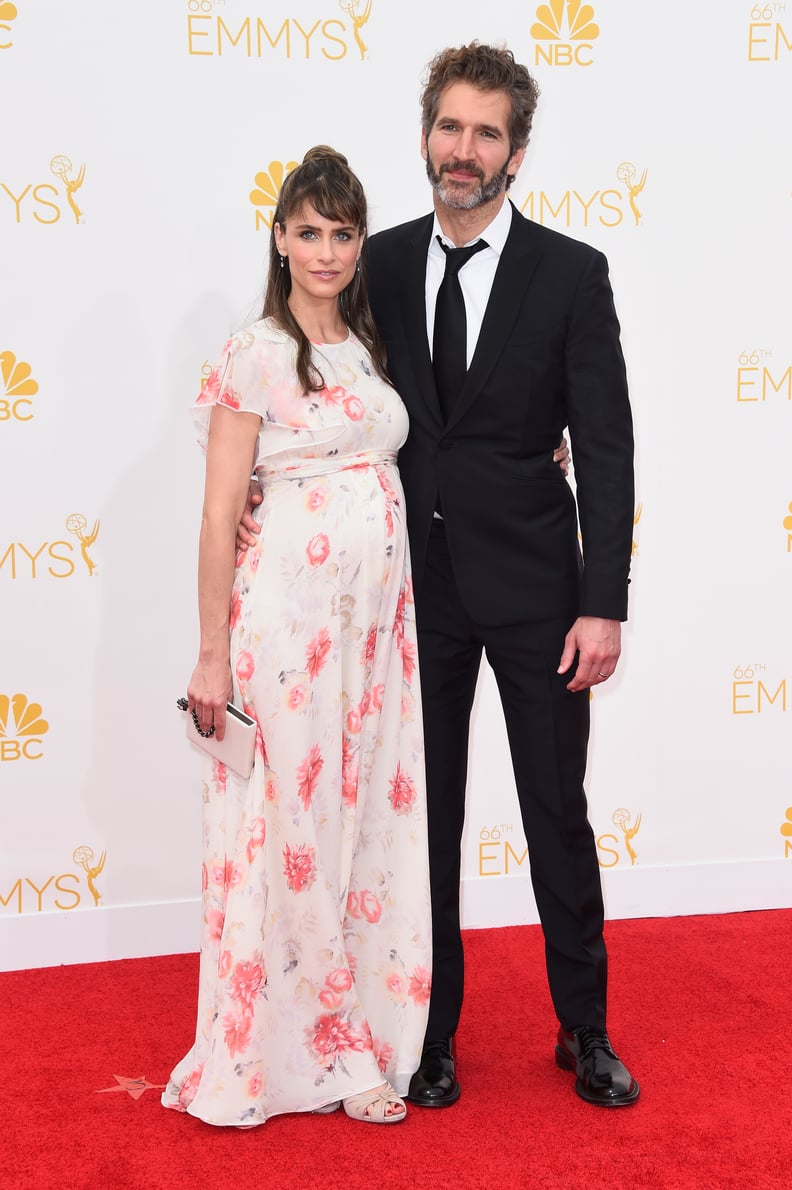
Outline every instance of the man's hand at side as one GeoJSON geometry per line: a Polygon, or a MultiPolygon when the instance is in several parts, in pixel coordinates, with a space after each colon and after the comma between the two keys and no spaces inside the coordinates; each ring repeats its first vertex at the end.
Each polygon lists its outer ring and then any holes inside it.
{"type": "Polygon", "coordinates": [[[621,625],[619,621],[585,616],[578,618],[566,636],[565,645],[557,673],[563,674],[568,672],[573,663],[576,653],[579,653],[578,665],[572,679],[566,686],[572,692],[584,690],[607,680],[616,669],[621,649],[621,625]]]}
{"type": "Polygon", "coordinates": [[[236,546],[238,550],[245,550],[255,544],[260,528],[253,516],[253,511],[263,501],[263,491],[258,481],[254,479],[250,483],[245,508],[240,522],[237,528],[236,546]]]}

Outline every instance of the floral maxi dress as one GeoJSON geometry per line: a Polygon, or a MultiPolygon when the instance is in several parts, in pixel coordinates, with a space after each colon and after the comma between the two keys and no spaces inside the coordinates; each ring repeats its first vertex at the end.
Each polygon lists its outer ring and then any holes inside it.
{"type": "Polygon", "coordinates": [[[419,1061],[428,1011],[431,937],[421,710],[405,514],[395,455],[407,434],[407,414],[396,392],[376,376],[367,352],[352,335],[343,343],[312,347],[326,386],[305,396],[296,384],[294,342],[267,319],[230,338],[195,407],[204,445],[211,407],[215,402],[261,416],[255,467],[263,488],[258,542],[238,557],[229,612],[234,699],[258,722],[256,758],[249,780],[207,760],[204,784],[202,940],[196,1044],[172,1072],[162,1103],[218,1125],[258,1124],[279,1113],[311,1110],[389,1080],[402,1095],[419,1061]]]}

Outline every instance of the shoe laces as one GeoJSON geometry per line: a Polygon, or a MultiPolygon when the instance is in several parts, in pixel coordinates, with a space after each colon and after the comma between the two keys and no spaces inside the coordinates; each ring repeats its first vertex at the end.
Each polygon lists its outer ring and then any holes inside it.
{"type": "Polygon", "coordinates": [[[583,1026],[573,1031],[580,1046],[581,1057],[596,1049],[602,1049],[611,1057],[616,1059],[610,1040],[606,1032],[590,1026],[583,1026]]]}

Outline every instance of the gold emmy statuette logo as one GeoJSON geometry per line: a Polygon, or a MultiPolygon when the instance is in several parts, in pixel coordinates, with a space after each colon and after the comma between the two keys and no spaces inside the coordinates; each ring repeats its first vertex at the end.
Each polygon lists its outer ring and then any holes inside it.
{"type": "Polygon", "coordinates": [[[29,410],[32,402],[28,399],[39,391],[39,386],[36,380],[32,378],[30,365],[22,361],[18,362],[14,352],[5,351],[0,354],[0,373],[5,397],[0,399],[0,422],[12,419],[27,421],[32,420],[32,414],[29,410]]]}
{"type": "Polygon", "coordinates": [[[0,4],[0,50],[12,48],[13,42],[6,39],[12,32],[11,22],[15,20],[18,14],[18,10],[13,3],[3,0],[0,4]]]}
{"type": "Polygon", "coordinates": [[[283,182],[286,176],[296,168],[298,163],[293,160],[285,164],[278,161],[274,161],[269,164],[268,172],[260,172],[255,175],[254,182],[256,188],[250,192],[249,199],[253,206],[259,208],[269,208],[269,214],[264,214],[261,210],[256,210],[256,230],[259,230],[262,223],[271,230],[274,211],[283,182]]]}
{"type": "MultiPolygon", "coordinates": [[[[784,519],[783,524],[784,528],[792,532],[792,515],[791,515],[787,515],[784,519]]],[[[792,502],[790,502],[788,508],[790,514],[792,514],[792,502]]]]}
{"type": "MultiPolygon", "coordinates": [[[[642,503],[638,503],[633,520],[633,526],[636,527],[641,519],[643,508],[642,503]]],[[[638,551],[638,545],[635,539],[633,537],[631,552],[631,556],[635,556],[638,551]]]]}
{"type": "Polygon", "coordinates": [[[542,62],[551,65],[590,65],[593,59],[583,51],[590,51],[592,42],[599,37],[599,27],[594,21],[594,7],[579,0],[550,0],[550,4],[540,4],[536,11],[536,22],[531,27],[530,33],[537,43],[545,43],[546,48],[536,45],[535,64],[542,62]]]}
{"type": "Polygon", "coordinates": [[[104,869],[107,854],[104,850],[96,863],[93,849],[88,846],[80,846],[73,852],[73,861],[81,866],[86,873],[88,886],[94,899],[94,905],[98,906],[102,898],[95,884],[95,879],[104,869]]]}
{"type": "Polygon", "coordinates": [[[627,809],[623,808],[616,809],[612,816],[613,823],[620,828],[624,836],[625,847],[630,858],[631,865],[635,865],[637,858],[636,853],[632,845],[632,840],[638,832],[640,828],[642,817],[639,813],[634,825],[630,825],[631,819],[631,814],[627,809]]]}
{"type": "Polygon", "coordinates": [[[362,39],[361,30],[370,17],[372,6],[372,0],[339,0],[339,7],[352,19],[354,37],[359,49],[361,60],[365,59],[368,48],[362,39]]]}
{"type": "Polygon", "coordinates": [[[635,200],[645,186],[648,171],[645,168],[639,181],[635,181],[637,171],[635,166],[630,162],[621,162],[617,168],[616,175],[625,186],[629,197],[629,202],[635,221],[635,225],[638,226],[642,217],[635,200]]]}
{"type": "Polygon", "coordinates": [[[67,529],[77,537],[80,543],[82,556],[90,576],[94,576],[95,564],[89,556],[88,551],[98,537],[100,521],[96,520],[90,532],[86,534],[87,520],[81,513],[75,513],[68,516],[65,523],[67,529]]]}
{"type": "Polygon", "coordinates": [[[42,706],[35,702],[29,702],[24,694],[18,693],[11,696],[0,694],[0,761],[16,760],[22,758],[33,760],[41,758],[41,737],[47,733],[50,724],[42,717],[42,706]]]}
{"type": "Polygon", "coordinates": [[[640,225],[643,216],[637,205],[637,197],[645,188],[648,172],[645,168],[639,179],[634,163],[624,160],[616,167],[615,174],[625,189],[618,188],[615,183],[591,189],[586,185],[569,188],[564,191],[548,192],[542,189],[531,190],[525,196],[519,208],[526,217],[543,225],[555,225],[562,229],[598,227],[609,229],[625,226],[629,224],[628,204],[636,227],[640,225]]]}
{"type": "Polygon", "coordinates": [[[50,167],[52,174],[60,179],[65,188],[67,200],[75,218],[75,222],[79,225],[83,213],[78,206],[73,195],[82,187],[85,175],[85,164],[81,166],[77,175],[73,179],[70,175],[73,168],[72,163],[66,155],[57,155],[51,160],[50,167]]]}

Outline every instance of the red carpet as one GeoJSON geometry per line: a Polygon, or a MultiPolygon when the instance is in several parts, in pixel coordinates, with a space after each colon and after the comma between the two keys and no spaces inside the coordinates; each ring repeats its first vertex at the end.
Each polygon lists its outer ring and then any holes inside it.
{"type": "Polygon", "coordinates": [[[462,1098],[451,1110],[412,1109],[405,1123],[389,1127],[368,1126],[335,1116],[282,1116],[255,1130],[215,1129],[159,1106],[159,1086],[192,1042],[198,958],[188,955],[0,974],[3,1029],[0,1104],[0,1187],[70,1190],[260,1187],[264,1190],[354,1190],[547,1188],[720,1187],[786,1188],[792,1184],[792,1102],[789,1034],[792,979],[792,910],[705,917],[611,922],[606,929],[611,962],[610,1030],[618,1050],[643,1087],[639,1104],[619,1111],[591,1107],[574,1095],[572,1076],[557,1069],[553,1062],[554,1020],[545,983],[541,935],[537,926],[469,932],[466,936],[468,990],[459,1040],[462,1098]]]}

